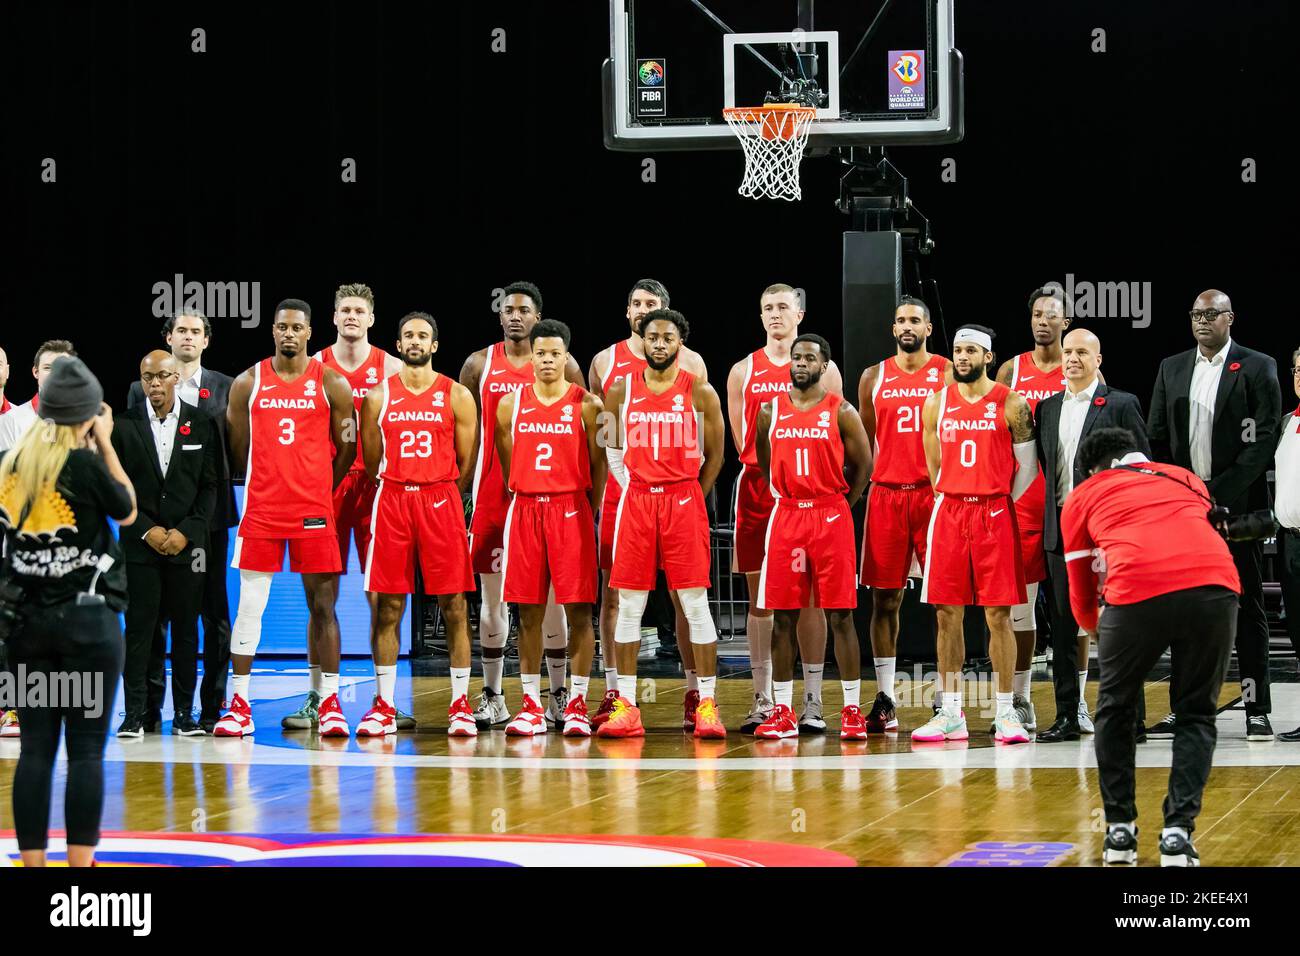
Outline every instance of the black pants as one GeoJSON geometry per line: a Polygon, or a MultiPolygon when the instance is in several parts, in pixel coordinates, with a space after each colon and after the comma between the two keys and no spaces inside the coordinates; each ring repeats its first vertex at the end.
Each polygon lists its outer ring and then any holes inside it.
{"type": "Polygon", "coordinates": [[[1268,714],[1271,710],[1268,627],[1263,594],[1263,558],[1262,541],[1247,542],[1230,542],[1229,547],[1241,581],[1242,593],[1237,622],[1236,650],[1241,679],[1243,699],[1247,715],[1268,714]]]}
{"type": "MultiPolygon", "coordinates": [[[[64,813],[68,844],[90,846],[98,844],[103,801],[103,756],[113,700],[123,661],[123,642],[117,614],[102,605],[80,607],[68,604],[27,613],[23,626],[10,639],[11,663],[16,672],[23,667],[29,681],[32,674],[76,674],[81,700],[46,700],[39,706],[20,706],[21,748],[13,782],[13,809],[19,850],[38,850],[46,847],[54,769],[61,736],[65,739],[68,763],[64,813]]],[[[51,689],[66,681],[48,681],[51,689]]]]}
{"type": "Polygon", "coordinates": [[[1108,824],[1136,820],[1134,726],[1137,696],[1142,693],[1145,678],[1166,648],[1171,649],[1170,709],[1177,715],[1168,790],[1163,809],[1165,825],[1193,829],[1211,765],[1216,738],[1215,722],[1219,692],[1237,629],[1238,595],[1221,586],[1206,586],[1172,592],[1132,604],[1107,606],[1101,618],[1098,631],[1100,681],[1095,743],[1101,793],[1108,824]]]}
{"type": "MultiPolygon", "coordinates": [[[[229,531],[225,527],[210,531],[210,549],[208,553],[208,571],[205,577],[201,611],[203,627],[203,651],[204,675],[198,692],[202,718],[218,719],[224,707],[230,660],[230,636],[231,630],[226,573],[229,531]]],[[[155,631],[147,681],[147,712],[152,713],[160,709],[165,692],[165,638],[161,622],[155,631]]]]}
{"type": "Polygon", "coordinates": [[[197,678],[198,622],[206,574],[192,569],[190,561],[172,562],[160,558],[153,562],[127,564],[129,604],[126,613],[124,692],[126,713],[143,717],[161,708],[162,696],[146,687],[155,647],[155,633],[169,621],[171,630],[173,707],[176,714],[189,714],[192,709],[197,678]]]}
{"type": "Polygon", "coordinates": [[[1047,551],[1046,556],[1048,576],[1051,629],[1052,667],[1057,718],[1077,714],[1080,698],[1077,672],[1088,664],[1078,661],[1077,645],[1078,625],[1073,616],[1070,604],[1067,566],[1063,555],[1047,551]]]}
{"type": "Polygon", "coordinates": [[[1277,537],[1278,555],[1277,560],[1285,614],[1286,629],[1294,652],[1300,659],[1300,532],[1289,529],[1282,529],[1277,537]]]}

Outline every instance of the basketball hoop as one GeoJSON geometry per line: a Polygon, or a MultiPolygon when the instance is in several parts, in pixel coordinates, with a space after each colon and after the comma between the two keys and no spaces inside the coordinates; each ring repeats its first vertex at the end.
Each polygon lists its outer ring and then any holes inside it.
{"type": "Polygon", "coordinates": [[[723,109],[724,116],[739,139],[745,155],[746,167],[739,193],[742,197],[801,200],[799,170],[811,123],[816,113],[816,108],[795,104],[779,103],[755,107],[735,107],[723,109]]]}

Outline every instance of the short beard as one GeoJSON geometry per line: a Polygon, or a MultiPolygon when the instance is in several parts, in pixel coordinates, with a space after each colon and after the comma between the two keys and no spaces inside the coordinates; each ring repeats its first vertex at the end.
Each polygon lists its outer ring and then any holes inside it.
{"type": "Polygon", "coordinates": [[[896,339],[898,347],[905,353],[912,354],[921,350],[924,346],[924,340],[919,337],[917,337],[912,340],[911,344],[909,344],[901,338],[896,339]]]}
{"type": "Polygon", "coordinates": [[[423,353],[414,359],[410,358],[409,353],[403,352],[401,356],[403,362],[409,367],[415,367],[415,368],[427,366],[432,361],[432,351],[423,353]]]}
{"type": "Polygon", "coordinates": [[[820,382],[823,372],[819,371],[807,373],[807,379],[802,385],[792,377],[792,385],[797,389],[801,391],[805,391],[815,386],[820,382]]]}
{"type": "Polygon", "coordinates": [[[985,370],[985,366],[981,365],[977,367],[972,366],[970,370],[963,374],[954,364],[953,373],[955,381],[966,384],[972,383],[980,379],[983,375],[985,370]]]}
{"type": "Polygon", "coordinates": [[[656,363],[652,352],[646,351],[646,360],[648,367],[657,372],[663,371],[675,364],[678,358],[679,351],[674,351],[668,358],[661,363],[656,363]]]}

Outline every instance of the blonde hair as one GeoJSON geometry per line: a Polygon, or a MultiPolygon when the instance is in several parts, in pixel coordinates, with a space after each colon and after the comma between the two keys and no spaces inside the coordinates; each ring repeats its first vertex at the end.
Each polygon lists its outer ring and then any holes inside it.
{"type": "Polygon", "coordinates": [[[24,511],[31,509],[48,490],[52,490],[68,459],[70,452],[81,445],[79,433],[80,425],[59,425],[46,421],[37,421],[32,423],[17,443],[0,464],[0,507],[8,514],[10,525],[16,528],[24,511]]]}

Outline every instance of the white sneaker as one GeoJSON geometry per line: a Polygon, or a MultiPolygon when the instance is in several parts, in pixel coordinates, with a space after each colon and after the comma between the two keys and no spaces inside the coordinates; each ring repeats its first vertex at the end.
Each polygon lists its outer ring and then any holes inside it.
{"type": "Polygon", "coordinates": [[[1029,742],[1029,734],[1013,710],[994,719],[994,740],[1006,743],[1024,743],[1029,742]]]}
{"type": "Polygon", "coordinates": [[[509,711],[503,696],[484,687],[477,706],[473,712],[473,717],[479,730],[487,730],[494,726],[498,726],[509,722],[511,718],[509,711]]]}
{"type": "Polygon", "coordinates": [[[774,711],[775,706],[773,701],[763,694],[755,694],[753,707],[740,729],[742,734],[753,734],[759,726],[767,721],[774,711]]]}
{"type": "Polygon", "coordinates": [[[541,707],[531,696],[524,696],[521,712],[509,722],[505,731],[508,736],[524,736],[529,737],[547,734],[547,723],[541,707]]]}
{"type": "Polygon", "coordinates": [[[911,735],[912,741],[923,742],[937,742],[947,740],[966,740],[969,736],[967,725],[963,714],[955,716],[950,715],[940,710],[925,724],[915,729],[911,735]]]}
{"type": "Polygon", "coordinates": [[[381,698],[376,697],[370,710],[364,716],[358,725],[356,733],[357,737],[383,737],[397,734],[397,722],[395,708],[381,698]]]}
{"type": "Polygon", "coordinates": [[[826,723],[823,716],[822,702],[806,694],[803,712],[798,720],[798,726],[801,733],[823,734],[826,730],[826,723]]]}
{"type": "Polygon", "coordinates": [[[565,721],[565,712],[570,694],[566,688],[562,687],[551,691],[545,717],[550,724],[558,726],[563,725],[565,721]]]}
{"type": "Polygon", "coordinates": [[[1080,699],[1077,716],[1080,732],[1082,734],[1095,734],[1095,728],[1090,716],[1086,700],[1080,699]]]}
{"type": "Polygon", "coordinates": [[[1036,730],[1036,713],[1031,699],[1018,695],[1013,695],[1013,709],[1024,729],[1031,732],[1036,730]]]}

